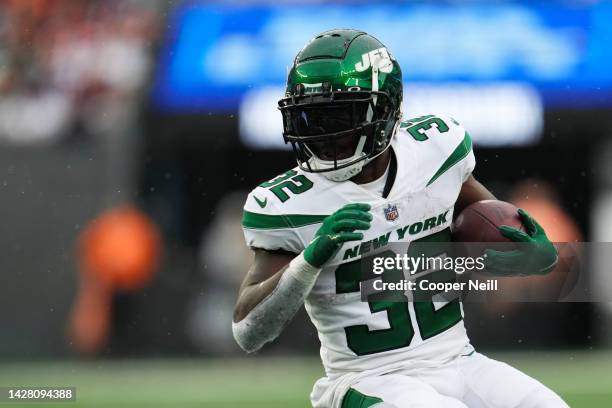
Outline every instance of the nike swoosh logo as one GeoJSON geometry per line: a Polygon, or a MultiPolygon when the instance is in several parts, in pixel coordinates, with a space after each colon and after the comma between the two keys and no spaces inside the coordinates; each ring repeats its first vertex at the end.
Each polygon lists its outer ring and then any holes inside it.
{"type": "Polygon", "coordinates": [[[262,200],[255,196],[253,196],[256,201],[261,208],[265,208],[267,204],[267,197],[263,200],[262,200]]]}

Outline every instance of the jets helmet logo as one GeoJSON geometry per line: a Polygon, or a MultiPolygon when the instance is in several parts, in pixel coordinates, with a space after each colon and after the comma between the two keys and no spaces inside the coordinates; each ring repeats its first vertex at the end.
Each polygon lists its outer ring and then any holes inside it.
{"type": "Polygon", "coordinates": [[[390,73],[393,69],[392,58],[390,54],[387,49],[383,47],[370,51],[366,53],[362,54],[362,61],[355,63],[355,70],[359,72],[365,71],[369,68],[375,64],[380,71],[384,73],[390,73]]]}

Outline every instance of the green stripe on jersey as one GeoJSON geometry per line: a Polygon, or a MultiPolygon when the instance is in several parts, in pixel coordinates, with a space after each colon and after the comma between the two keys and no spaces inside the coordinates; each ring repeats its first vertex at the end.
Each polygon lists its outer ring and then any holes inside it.
{"type": "Polygon", "coordinates": [[[472,141],[470,135],[466,131],[464,137],[464,138],[461,142],[450,155],[437,171],[427,184],[428,187],[431,184],[444,173],[454,165],[460,161],[467,156],[472,149],[472,141]]]}
{"type": "Polygon", "coordinates": [[[363,394],[353,388],[349,388],[343,399],[342,403],[341,408],[366,408],[378,403],[383,402],[383,400],[377,397],[374,397],[363,394]]]}
{"type": "Polygon", "coordinates": [[[272,229],[295,228],[321,223],[328,215],[287,214],[289,215],[268,215],[244,211],[243,214],[242,224],[244,228],[251,229],[272,229]]]}

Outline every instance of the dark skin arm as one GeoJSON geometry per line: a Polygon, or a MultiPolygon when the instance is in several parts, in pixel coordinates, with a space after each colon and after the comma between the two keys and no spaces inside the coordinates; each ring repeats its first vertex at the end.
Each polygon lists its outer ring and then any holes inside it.
{"type": "Polygon", "coordinates": [[[468,179],[463,184],[459,195],[454,207],[454,214],[458,215],[468,206],[476,202],[484,200],[496,200],[495,196],[485,187],[472,176],[471,174],[468,179]]]}
{"type": "Polygon", "coordinates": [[[254,254],[254,259],[251,267],[248,271],[239,289],[239,295],[234,310],[233,322],[238,322],[245,318],[251,310],[273,291],[287,266],[296,255],[294,253],[283,251],[269,251],[257,248],[253,248],[254,254]]]}
{"type": "MultiPolygon", "coordinates": [[[[241,285],[238,298],[234,310],[234,322],[238,322],[245,318],[251,310],[271,293],[274,289],[289,263],[297,254],[284,251],[270,251],[254,248],[254,260],[241,285]]],[[[491,192],[490,192],[471,175],[463,185],[455,205],[455,213],[458,214],[466,207],[475,202],[483,200],[496,199],[491,192]]]]}

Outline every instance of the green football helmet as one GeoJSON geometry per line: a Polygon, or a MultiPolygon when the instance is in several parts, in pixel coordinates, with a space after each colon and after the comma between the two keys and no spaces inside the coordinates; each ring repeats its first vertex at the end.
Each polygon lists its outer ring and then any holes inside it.
{"type": "Polygon", "coordinates": [[[347,29],[338,29],[321,33],[314,38],[298,53],[289,72],[285,97],[278,102],[283,119],[283,135],[286,143],[292,143],[299,167],[308,172],[320,172],[332,181],[344,181],[358,174],[367,163],[387,149],[390,144],[393,134],[401,116],[402,89],[402,76],[400,66],[380,41],[364,32],[347,29]]]}

